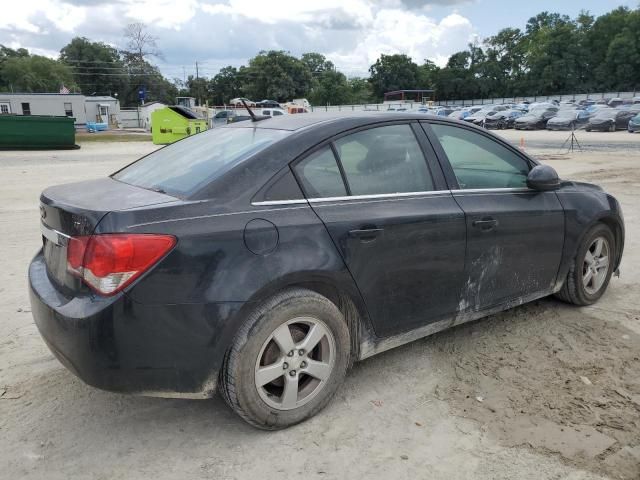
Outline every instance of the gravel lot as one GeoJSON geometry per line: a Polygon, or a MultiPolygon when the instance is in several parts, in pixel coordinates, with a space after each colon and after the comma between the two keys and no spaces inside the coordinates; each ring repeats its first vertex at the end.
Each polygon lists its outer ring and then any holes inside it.
{"type": "Polygon", "coordinates": [[[89,388],[62,367],[47,350],[32,321],[26,285],[26,268],[39,245],[38,194],[49,185],[103,176],[154,148],[149,142],[86,143],[77,151],[37,152],[0,152],[0,251],[2,255],[0,299],[0,478],[60,479],[179,478],[303,478],[458,479],[640,479],[640,271],[633,267],[640,264],[640,136],[626,133],[577,133],[586,151],[567,154],[560,148],[568,132],[506,132],[505,137],[517,144],[524,137],[526,149],[557,169],[562,176],[601,184],[621,201],[628,229],[621,279],[613,279],[607,293],[596,306],[577,309],[548,298],[410,344],[356,364],[334,401],[319,416],[289,430],[271,433],[254,430],[236,417],[221,400],[197,401],[122,396],[89,388]]]}

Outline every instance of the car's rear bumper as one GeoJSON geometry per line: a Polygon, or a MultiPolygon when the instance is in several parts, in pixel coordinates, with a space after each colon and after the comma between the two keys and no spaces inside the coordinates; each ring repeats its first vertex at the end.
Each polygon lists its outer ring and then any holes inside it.
{"type": "Polygon", "coordinates": [[[232,321],[242,307],[241,303],[159,305],[145,305],[135,302],[123,294],[105,298],[93,295],[65,297],[58,291],[49,279],[42,254],[38,253],[29,267],[30,299],[34,320],[46,344],[63,365],[88,384],[101,389],[125,393],[171,397],[208,398],[215,393],[218,374],[226,350],[233,336],[232,321]]]}

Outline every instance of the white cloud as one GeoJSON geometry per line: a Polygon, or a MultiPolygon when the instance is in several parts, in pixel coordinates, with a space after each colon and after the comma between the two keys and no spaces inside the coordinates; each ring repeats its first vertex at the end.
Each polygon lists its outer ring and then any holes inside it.
{"type": "Polygon", "coordinates": [[[197,0],[137,0],[133,1],[129,1],[125,7],[125,13],[130,19],[152,25],[156,27],[178,29],[193,18],[196,13],[198,4],[197,0]]]}
{"type": "Polygon", "coordinates": [[[72,32],[85,20],[86,14],[85,7],[71,5],[55,0],[27,0],[25,1],[12,2],[10,7],[5,4],[0,17],[0,29],[7,28],[12,28],[33,33],[43,33],[43,29],[35,23],[34,17],[39,16],[43,16],[58,29],[65,32],[72,32]]]}
{"type": "Polygon", "coordinates": [[[128,22],[144,22],[158,38],[158,46],[165,54],[167,62],[159,67],[173,77],[182,71],[182,65],[192,66],[196,60],[204,63],[206,75],[213,75],[218,65],[243,63],[262,49],[286,49],[297,55],[311,50],[326,54],[347,75],[367,75],[368,68],[382,54],[406,53],[419,63],[428,58],[443,66],[451,54],[464,48],[475,32],[470,20],[457,13],[435,19],[425,6],[442,0],[425,1],[423,6],[419,0],[114,0],[94,3],[90,0],[22,0],[18,0],[10,9],[6,7],[0,16],[0,44],[9,44],[52,55],[77,35],[86,36],[92,40],[122,46],[122,29],[128,22]]]}
{"type": "Polygon", "coordinates": [[[364,32],[355,47],[346,51],[341,49],[327,54],[331,59],[348,74],[351,73],[365,75],[369,66],[382,54],[392,54],[403,53],[408,55],[418,64],[428,57],[442,67],[452,53],[464,49],[474,34],[474,28],[468,19],[456,13],[450,15],[438,21],[423,14],[417,14],[398,9],[384,9],[378,11],[370,29],[364,32]]]}

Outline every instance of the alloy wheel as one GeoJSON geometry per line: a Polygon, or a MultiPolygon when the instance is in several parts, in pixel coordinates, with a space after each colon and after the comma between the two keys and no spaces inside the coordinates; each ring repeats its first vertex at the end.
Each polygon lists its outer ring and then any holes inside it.
{"type": "Polygon", "coordinates": [[[257,358],[254,375],[256,388],[262,400],[271,407],[278,410],[290,410],[303,406],[314,398],[322,389],[330,378],[335,361],[336,351],[336,341],[331,331],[323,321],[313,317],[297,317],[279,326],[265,341],[257,358]]]}
{"type": "Polygon", "coordinates": [[[606,238],[599,236],[592,243],[586,252],[583,264],[583,285],[585,290],[588,294],[593,295],[597,293],[606,281],[610,263],[610,249],[609,244],[606,238]]]}

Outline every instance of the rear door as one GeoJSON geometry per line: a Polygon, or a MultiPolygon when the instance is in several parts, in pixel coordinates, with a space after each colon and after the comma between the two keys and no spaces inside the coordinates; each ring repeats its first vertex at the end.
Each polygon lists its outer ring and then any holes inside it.
{"type": "Polygon", "coordinates": [[[564,212],[555,192],[541,192],[527,188],[526,179],[531,166],[528,160],[517,151],[489,135],[467,127],[433,122],[425,127],[439,156],[454,198],[466,215],[467,237],[465,283],[460,300],[461,310],[476,310],[490,308],[518,298],[550,293],[556,281],[564,240],[564,212]]]}
{"type": "Polygon", "coordinates": [[[446,188],[441,170],[419,124],[399,123],[362,129],[323,145],[294,166],[294,170],[314,210],[324,223],[356,282],[365,301],[376,332],[380,337],[401,332],[450,316],[455,312],[464,269],[465,231],[464,214],[446,188]],[[432,161],[426,162],[425,153],[432,161]]]}

